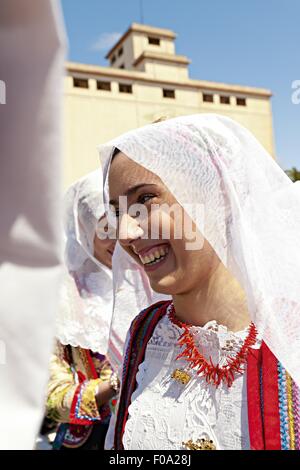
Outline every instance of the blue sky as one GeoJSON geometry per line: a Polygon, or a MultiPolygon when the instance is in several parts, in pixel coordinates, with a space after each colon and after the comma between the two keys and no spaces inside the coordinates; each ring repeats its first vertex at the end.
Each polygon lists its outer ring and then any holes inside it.
{"type": "MultiPolygon", "coordinates": [[[[300,0],[143,0],[143,15],[145,24],[172,29],[177,33],[176,52],[187,56],[192,60],[189,77],[193,78],[262,87],[270,89],[274,94],[272,101],[276,150],[279,164],[285,169],[295,166],[300,170],[300,104],[292,104],[292,82],[300,79],[300,0]]],[[[124,32],[132,22],[141,22],[140,0],[62,0],[62,4],[69,41],[69,60],[101,65],[108,65],[104,57],[116,35],[124,32]]]]}

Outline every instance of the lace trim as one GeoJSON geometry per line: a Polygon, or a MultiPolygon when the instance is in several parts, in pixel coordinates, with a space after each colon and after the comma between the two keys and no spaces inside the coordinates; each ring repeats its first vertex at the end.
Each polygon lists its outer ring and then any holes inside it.
{"type": "MultiPolygon", "coordinates": [[[[124,449],[178,449],[184,449],[182,442],[191,439],[195,441],[199,438],[212,439],[218,449],[250,449],[249,443],[245,375],[237,377],[230,390],[222,384],[218,390],[206,383],[204,378],[195,375],[195,371],[191,370],[192,379],[185,387],[170,378],[174,368],[186,367],[186,361],[182,360],[174,361],[179,351],[177,340],[183,330],[173,324],[165,314],[157,325],[146,349],[145,361],[140,364],[136,378],[138,386],[132,396],[132,401],[128,411],[128,417],[123,438],[124,449]]],[[[230,332],[225,326],[219,325],[214,320],[201,327],[193,327],[198,343],[203,348],[203,352],[210,355],[221,355],[225,358],[233,353],[226,349],[226,341],[233,341],[237,349],[247,334],[247,328],[237,333],[230,332]]],[[[254,347],[259,347],[261,340],[259,339],[254,347]]]]}

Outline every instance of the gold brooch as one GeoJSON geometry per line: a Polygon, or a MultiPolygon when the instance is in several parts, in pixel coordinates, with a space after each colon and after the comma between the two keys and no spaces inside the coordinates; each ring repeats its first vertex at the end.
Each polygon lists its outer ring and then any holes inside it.
{"type": "Polygon", "coordinates": [[[186,442],[182,442],[182,445],[186,447],[187,449],[192,450],[216,450],[216,447],[212,440],[210,440],[202,438],[203,439],[197,439],[196,443],[195,441],[194,443],[190,438],[190,440],[186,442]]]}
{"type": "Polygon", "coordinates": [[[184,370],[182,369],[175,369],[170,377],[180,382],[181,384],[186,385],[191,379],[191,375],[184,370]]]}

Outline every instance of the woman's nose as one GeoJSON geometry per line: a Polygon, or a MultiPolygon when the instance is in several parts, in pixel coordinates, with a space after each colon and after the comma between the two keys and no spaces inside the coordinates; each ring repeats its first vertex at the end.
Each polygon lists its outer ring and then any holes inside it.
{"type": "Polygon", "coordinates": [[[144,232],[142,228],[140,226],[137,219],[132,217],[128,214],[123,214],[119,223],[118,238],[122,244],[128,244],[132,241],[137,239],[143,236],[144,232]]]}

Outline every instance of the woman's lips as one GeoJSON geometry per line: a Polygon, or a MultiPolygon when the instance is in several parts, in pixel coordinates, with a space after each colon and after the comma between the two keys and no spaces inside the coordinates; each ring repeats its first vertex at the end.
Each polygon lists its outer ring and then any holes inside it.
{"type": "Polygon", "coordinates": [[[167,257],[170,247],[171,246],[167,243],[163,243],[159,244],[153,245],[151,247],[147,247],[147,248],[139,251],[135,249],[133,250],[145,268],[149,268],[153,266],[155,266],[159,264],[167,257]]]}
{"type": "Polygon", "coordinates": [[[136,248],[133,246],[132,248],[135,254],[144,256],[150,251],[158,247],[164,247],[164,246],[168,247],[169,245],[169,243],[164,242],[162,243],[158,243],[154,245],[152,245],[140,250],[136,248]]]}
{"type": "Polygon", "coordinates": [[[143,265],[145,271],[147,272],[156,270],[160,268],[166,261],[169,257],[170,256],[170,252],[168,249],[168,252],[163,256],[157,260],[152,263],[143,265]]]}

